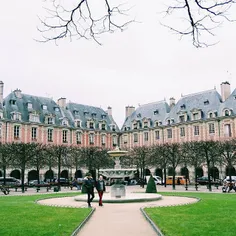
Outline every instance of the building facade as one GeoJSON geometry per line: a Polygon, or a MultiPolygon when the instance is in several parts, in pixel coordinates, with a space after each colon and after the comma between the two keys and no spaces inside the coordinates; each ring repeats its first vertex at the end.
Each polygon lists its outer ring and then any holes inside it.
{"type": "Polygon", "coordinates": [[[231,93],[230,85],[228,81],[221,84],[221,96],[215,89],[183,96],[176,103],[174,98],[170,98],[169,103],[163,101],[151,103],[139,106],[137,109],[131,106],[126,107],[126,119],[121,129],[120,144],[121,148],[130,148],[144,145],[149,146],[159,144],[172,142],[179,143],[191,141],[210,140],[222,140],[236,138],[236,89],[231,93]]]}
{"type": "MultiPolygon", "coordinates": [[[[64,98],[59,98],[56,102],[50,98],[35,96],[22,93],[20,89],[15,90],[3,98],[4,87],[4,83],[0,81],[0,143],[15,142],[36,142],[44,144],[64,145],[82,147],[87,147],[96,146],[111,149],[118,145],[122,148],[132,148],[136,146],[151,146],[157,144],[206,140],[224,140],[236,138],[236,88],[231,92],[229,81],[221,83],[221,94],[214,89],[184,96],[183,96],[176,102],[174,98],[170,98],[169,103],[162,101],[141,105],[136,109],[132,106],[126,106],[126,115],[124,123],[120,130],[112,116],[112,108],[110,107],[105,111],[101,108],[69,102],[64,98]]],[[[15,170],[8,170],[8,175],[12,175],[15,170]]],[[[68,176],[68,170],[61,170],[66,173],[64,177],[68,176]]],[[[42,178],[45,173],[41,173],[42,178]]]]}

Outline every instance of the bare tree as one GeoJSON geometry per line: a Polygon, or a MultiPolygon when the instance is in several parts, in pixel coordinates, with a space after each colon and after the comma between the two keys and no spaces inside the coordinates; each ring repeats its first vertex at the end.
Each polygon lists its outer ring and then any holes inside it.
{"type": "Polygon", "coordinates": [[[180,15],[182,20],[184,16],[184,20],[187,21],[187,24],[181,24],[181,28],[177,28],[174,26],[170,26],[164,25],[176,33],[181,35],[181,37],[191,35],[193,44],[196,47],[204,47],[213,45],[217,42],[211,44],[207,43],[204,39],[205,36],[214,36],[214,29],[218,28],[222,24],[224,20],[229,21],[235,21],[232,19],[230,19],[229,14],[231,8],[236,2],[235,0],[173,0],[173,5],[167,6],[167,10],[165,12],[166,15],[172,15],[176,13],[180,15]]]}
{"type": "MultiPolygon", "coordinates": [[[[130,23],[135,21],[132,17],[128,7],[124,4],[119,4],[120,0],[113,1],[109,0],[79,0],[69,1],[51,0],[51,6],[47,9],[48,15],[44,19],[40,18],[41,25],[38,28],[43,37],[42,42],[53,41],[57,41],[64,38],[72,39],[72,37],[90,39],[94,40],[100,44],[99,35],[106,33],[112,33],[117,30],[123,31],[130,23]]],[[[215,43],[209,43],[204,37],[207,35],[214,36],[214,29],[218,28],[224,21],[233,21],[229,16],[230,11],[236,0],[169,0],[164,13],[172,16],[176,14],[181,18],[181,22],[176,28],[174,24],[175,20],[173,19],[170,25],[163,25],[181,36],[191,36],[194,47],[202,47],[211,45],[215,43]]],[[[150,3],[142,3],[151,5],[150,3]]]]}
{"type": "Polygon", "coordinates": [[[126,20],[126,18],[131,18],[125,13],[129,10],[123,5],[125,4],[115,5],[109,0],[101,0],[96,2],[96,4],[94,0],[77,0],[68,2],[63,4],[58,0],[51,0],[52,4],[51,8],[46,9],[49,14],[49,16],[44,19],[40,18],[41,26],[37,29],[42,32],[43,38],[42,42],[52,41],[50,40],[56,41],[60,39],[68,37],[69,38],[75,37],[79,38],[92,39],[99,44],[101,44],[98,38],[100,34],[108,33],[112,33],[117,30],[123,31],[133,20],[126,20]]]}

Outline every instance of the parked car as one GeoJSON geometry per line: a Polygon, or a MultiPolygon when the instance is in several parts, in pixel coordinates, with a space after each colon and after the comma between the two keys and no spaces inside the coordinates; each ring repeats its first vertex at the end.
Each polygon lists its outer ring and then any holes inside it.
{"type": "Polygon", "coordinates": [[[154,181],[156,185],[162,185],[163,181],[162,183],[162,178],[159,176],[153,176],[154,181]]]}
{"type": "MultiPolygon", "coordinates": [[[[14,186],[21,185],[21,181],[20,180],[13,177],[6,177],[5,180],[5,185],[8,186],[14,186]]],[[[4,177],[0,177],[0,185],[4,185],[4,177]]]]}
{"type": "Polygon", "coordinates": [[[50,184],[43,181],[39,181],[39,182],[38,184],[38,180],[30,180],[28,184],[28,185],[34,187],[32,186],[43,185],[48,185],[50,184]]]}
{"type": "MultiPolygon", "coordinates": [[[[66,178],[61,177],[60,179],[60,183],[61,185],[65,185],[69,184],[69,180],[66,178]]],[[[59,182],[57,178],[55,181],[55,183],[58,183],[59,182]]]]}
{"type": "MultiPolygon", "coordinates": [[[[201,185],[208,185],[209,181],[207,176],[203,176],[198,178],[197,179],[197,183],[201,185]]],[[[211,178],[213,177],[210,178],[211,184],[215,185],[213,184],[217,184],[221,185],[221,181],[222,182],[220,179],[216,179],[215,181],[211,178]]]]}

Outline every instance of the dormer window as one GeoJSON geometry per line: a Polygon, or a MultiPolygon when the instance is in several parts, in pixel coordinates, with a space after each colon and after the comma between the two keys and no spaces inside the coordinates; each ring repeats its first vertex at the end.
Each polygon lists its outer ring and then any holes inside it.
{"type": "Polygon", "coordinates": [[[89,127],[90,129],[94,129],[94,122],[89,122],[89,127]]]}
{"type": "Polygon", "coordinates": [[[79,113],[79,111],[77,110],[75,110],[73,111],[74,115],[78,115],[79,113]]]}
{"type": "Polygon", "coordinates": [[[155,127],[158,127],[159,126],[159,122],[157,120],[155,123],[155,127]]]}
{"type": "Polygon", "coordinates": [[[30,103],[27,103],[27,105],[28,109],[32,109],[33,108],[32,103],[28,102],[30,103]]]}
{"type": "Polygon", "coordinates": [[[185,122],[185,118],[184,115],[180,115],[182,116],[179,116],[179,121],[180,123],[185,122]]]}
{"type": "Polygon", "coordinates": [[[52,117],[47,117],[46,121],[47,119],[47,124],[54,124],[54,118],[52,117]]]}
{"type": "Polygon", "coordinates": [[[141,118],[141,113],[138,113],[137,116],[139,118],[141,118]]]}
{"type": "Polygon", "coordinates": [[[236,100],[236,95],[232,96],[234,97],[234,100],[236,100]]]}
{"type": "Polygon", "coordinates": [[[198,120],[199,118],[199,113],[193,113],[193,120],[198,120]]]}
{"type": "Polygon", "coordinates": [[[101,116],[102,119],[105,119],[106,117],[105,113],[104,115],[103,113],[101,116]]]}
{"type": "Polygon", "coordinates": [[[81,121],[79,120],[75,120],[75,127],[80,128],[81,126],[81,121]]]}
{"type": "Polygon", "coordinates": [[[138,128],[138,124],[136,123],[133,124],[133,129],[137,129],[138,128]]]}
{"type": "MultiPolygon", "coordinates": [[[[116,125],[113,124],[110,126],[112,131],[116,131],[116,125]]],[[[127,127],[126,130],[129,130],[131,128],[127,127]]]]}
{"type": "Polygon", "coordinates": [[[59,112],[60,111],[59,107],[54,107],[55,112],[59,112]]]}
{"type": "Polygon", "coordinates": [[[11,119],[14,120],[20,121],[21,119],[21,113],[17,112],[12,112],[11,115],[11,119]]]}
{"type": "Polygon", "coordinates": [[[92,114],[92,118],[96,118],[96,113],[92,113],[91,116],[92,114]]]}
{"type": "Polygon", "coordinates": [[[144,128],[148,128],[148,122],[146,120],[144,123],[144,128]]]}
{"type": "Polygon", "coordinates": [[[106,130],[106,124],[101,124],[101,130],[106,130]]]}
{"type": "Polygon", "coordinates": [[[230,114],[229,110],[225,110],[224,112],[224,116],[230,116],[230,114]]]}
{"type": "Polygon", "coordinates": [[[185,104],[184,104],[180,106],[181,110],[187,109],[186,108],[185,104]]]}
{"type": "Polygon", "coordinates": [[[158,115],[159,113],[158,109],[157,111],[156,109],[154,112],[154,115],[158,115]]]}
{"type": "Polygon", "coordinates": [[[62,122],[63,127],[64,126],[68,126],[68,120],[67,119],[63,119],[62,122]]]}
{"type": "Polygon", "coordinates": [[[16,100],[12,100],[14,99],[10,100],[10,104],[12,105],[16,105],[16,100]]]}
{"type": "Polygon", "coordinates": [[[209,100],[205,100],[207,101],[204,101],[204,105],[209,105],[209,100]]]}
{"type": "Polygon", "coordinates": [[[170,119],[167,120],[167,125],[170,125],[171,123],[170,119]]]}
{"type": "Polygon", "coordinates": [[[89,113],[90,112],[84,111],[84,115],[87,116],[89,113]]]}
{"type": "Polygon", "coordinates": [[[209,114],[209,118],[213,118],[213,113],[211,111],[209,114]]]}
{"type": "Polygon", "coordinates": [[[35,113],[30,113],[29,117],[29,121],[32,122],[39,122],[40,120],[39,119],[39,115],[35,113]]]}
{"type": "Polygon", "coordinates": [[[47,105],[43,104],[45,105],[42,105],[42,109],[45,110],[47,110],[47,105]]]}

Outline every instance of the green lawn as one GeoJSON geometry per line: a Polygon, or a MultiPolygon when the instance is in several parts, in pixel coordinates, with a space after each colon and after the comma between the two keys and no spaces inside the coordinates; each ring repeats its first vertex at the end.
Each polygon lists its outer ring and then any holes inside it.
{"type": "Polygon", "coordinates": [[[44,235],[51,236],[66,236],[71,235],[76,228],[86,217],[90,213],[91,209],[83,208],[71,208],[53,207],[40,205],[35,203],[35,200],[40,199],[51,197],[74,196],[79,194],[77,193],[61,193],[57,194],[44,195],[24,196],[18,196],[0,197],[0,217],[1,221],[0,226],[0,235],[5,236],[40,236],[44,235]]]}
{"type": "Polygon", "coordinates": [[[155,208],[146,208],[145,211],[162,232],[166,236],[232,236],[236,236],[236,194],[232,193],[228,194],[200,193],[160,193],[163,195],[170,195],[196,197],[201,199],[199,203],[182,206],[165,207],[155,208]]]}

